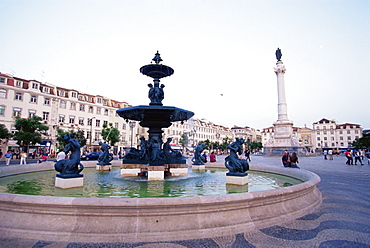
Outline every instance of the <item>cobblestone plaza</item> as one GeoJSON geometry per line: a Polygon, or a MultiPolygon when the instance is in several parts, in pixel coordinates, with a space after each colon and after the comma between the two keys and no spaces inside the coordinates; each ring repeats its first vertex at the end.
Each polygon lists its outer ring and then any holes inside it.
{"type": "MultiPolygon", "coordinates": [[[[295,220],[259,230],[248,232],[241,231],[239,234],[208,239],[184,240],[152,243],[148,242],[142,243],[107,243],[53,242],[28,239],[12,239],[0,237],[0,247],[370,247],[370,195],[367,189],[370,176],[370,166],[365,162],[363,166],[349,166],[345,164],[346,158],[342,156],[334,156],[334,160],[324,160],[322,156],[315,157],[301,157],[299,166],[303,169],[317,173],[322,179],[318,186],[323,196],[323,203],[317,211],[295,220]]],[[[251,156],[251,165],[265,164],[277,166],[281,166],[280,157],[251,156]]],[[[30,164],[26,166],[38,166],[35,164],[30,164]]],[[[223,159],[219,156],[218,161],[223,159]]]]}

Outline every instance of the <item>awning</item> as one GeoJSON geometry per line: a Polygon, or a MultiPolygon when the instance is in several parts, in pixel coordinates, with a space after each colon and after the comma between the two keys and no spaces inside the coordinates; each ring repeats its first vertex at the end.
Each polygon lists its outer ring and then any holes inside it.
{"type": "Polygon", "coordinates": [[[42,141],[40,145],[41,146],[46,146],[48,143],[51,144],[53,143],[51,141],[42,141]]]}

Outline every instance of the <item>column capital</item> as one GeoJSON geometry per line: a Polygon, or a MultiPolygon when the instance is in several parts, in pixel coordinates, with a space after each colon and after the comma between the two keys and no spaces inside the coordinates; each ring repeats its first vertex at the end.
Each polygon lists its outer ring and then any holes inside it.
{"type": "Polygon", "coordinates": [[[274,72],[277,74],[285,73],[286,69],[285,70],[285,66],[282,61],[279,61],[275,64],[278,66],[274,67],[274,72]]]}

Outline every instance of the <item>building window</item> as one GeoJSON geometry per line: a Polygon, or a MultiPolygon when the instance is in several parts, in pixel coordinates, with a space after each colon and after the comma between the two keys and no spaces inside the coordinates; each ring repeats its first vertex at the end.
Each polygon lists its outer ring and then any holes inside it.
{"type": "Polygon", "coordinates": [[[59,115],[59,120],[57,120],[61,123],[64,123],[65,121],[65,115],[59,115]]]}
{"type": "Polygon", "coordinates": [[[99,141],[100,139],[100,132],[95,132],[95,137],[94,141],[99,141]]]}
{"type": "Polygon", "coordinates": [[[97,108],[96,111],[96,113],[100,115],[101,113],[101,108],[97,108]]]}
{"type": "Polygon", "coordinates": [[[80,111],[84,111],[83,112],[85,111],[85,105],[84,104],[80,104],[80,111]]]}
{"type": "Polygon", "coordinates": [[[75,122],[75,116],[70,116],[69,118],[69,122],[70,124],[74,124],[75,122]]]}
{"type": "Polygon", "coordinates": [[[320,141],[320,137],[317,137],[317,140],[320,141]]]}
{"type": "Polygon", "coordinates": [[[100,127],[100,120],[96,120],[96,127],[100,127]]]}
{"type": "Polygon", "coordinates": [[[41,118],[45,121],[48,121],[49,116],[49,112],[43,112],[43,117],[41,118]]]}
{"type": "Polygon", "coordinates": [[[88,131],[86,133],[86,139],[90,139],[91,135],[91,133],[92,132],[88,131]]]}
{"type": "Polygon", "coordinates": [[[71,101],[70,109],[72,110],[76,110],[76,103],[72,102],[71,101]]]}
{"type": "Polygon", "coordinates": [[[343,134],[343,131],[341,130],[340,129],[339,134],[343,134]]]}
{"type": "Polygon", "coordinates": [[[123,123],[122,125],[122,129],[125,130],[126,130],[126,123],[123,123]]]}
{"type": "Polygon", "coordinates": [[[358,134],[359,132],[359,130],[355,130],[355,134],[358,134]]]}
{"type": "Polygon", "coordinates": [[[21,109],[19,108],[14,108],[13,111],[13,117],[18,118],[22,117],[21,116],[21,109]]]}
{"type": "Polygon", "coordinates": [[[35,95],[31,95],[30,99],[30,103],[37,103],[37,96],[35,95]]]}
{"type": "Polygon", "coordinates": [[[105,109],[104,111],[104,115],[107,116],[108,116],[108,109],[105,109]]]}
{"type": "Polygon", "coordinates": [[[0,77],[0,83],[5,83],[5,78],[0,77]]]}
{"type": "Polygon", "coordinates": [[[16,81],[16,86],[18,87],[22,87],[22,81],[16,81]]]}
{"type": "Polygon", "coordinates": [[[88,126],[92,126],[92,120],[93,119],[89,118],[87,124],[88,126]]]}
{"type": "Polygon", "coordinates": [[[46,87],[43,87],[42,90],[42,92],[46,93],[50,93],[50,88],[46,87]]]}
{"type": "Polygon", "coordinates": [[[347,134],[350,134],[350,130],[347,130],[347,134]]]}
{"type": "Polygon", "coordinates": [[[84,118],[79,118],[79,123],[78,124],[82,126],[84,126],[84,118]]]}
{"type": "Polygon", "coordinates": [[[351,136],[348,136],[347,139],[349,141],[351,141],[351,136]]]}
{"type": "Polygon", "coordinates": [[[38,89],[38,84],[36,83],[32,83],[32,89],[38,89]]]}
{"type": "Polygon", "coordinates": [[[60,108],[61,108],[65,109],[67,104],[68,103],[64,100],[61,100],[60,103],[60,108]]]}
{"type": "Polygon", "coordinates": [[[108,126],[108,121],[104,120],[103,122],[103,126],[109,127],[108,126]]]}
{"type": "Polygon", "coordinates": [[[50,105],[50,98],[46,98],[46,96],[44,100],[44,105],[50,105]]]}
{"type": "Polygon", "coordinates": [[[102,103],[102,99],[101,98],[97,98],[97,103],[101,104],[102,103]]]}
{"type": "Polygon", "coordinates": [[[36,115],[36,111],[34,110],[29,110],[29,116],[30,118],[36,115]]]}
{"type": "Polygon", "coordinates": [[[93,107],[91,106],[89,106],[88,113],[93,113],[93,107]]]}
{"type": "Polygon", "coordinates": [[[23,101],[22,100],[22,93],[16,92],[15,95],[15,100],[23,101]]]}
{"type": "Polygon", "coordinates": [[[0,98],[6,99],[7,97],[7,91],[3,89],[0,89],[0,98]]]}
{"type": "Polygon", "coordinates": [[[1,106],[0,104],[0,115],[3,116],[5,115],[5,106],[1,106]]]}
{"type": "Polygon", "coordinates": [[[114,126],[117,130],[118,128],[119,123],[117,122],[116,121],[114,126]]]}
{"type": "Polygon", "coordinates": [[[77,93],[76,92],[72,92],[71,95],[74,99],[75,98],[77,97],[77,93]]]}

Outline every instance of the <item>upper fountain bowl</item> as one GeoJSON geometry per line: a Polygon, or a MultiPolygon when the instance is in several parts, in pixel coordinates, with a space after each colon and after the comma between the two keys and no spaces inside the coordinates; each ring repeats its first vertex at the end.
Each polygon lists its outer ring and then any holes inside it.
{"type": "Polygon", "coordinates": [[[140,68],[140,72],[145,75],[155,79],[160,79],[165,77],[170,76],[174,73],[174,70],[170,67],[165,65],[159,64],[151,64],[143,66],[140,68]]]}

